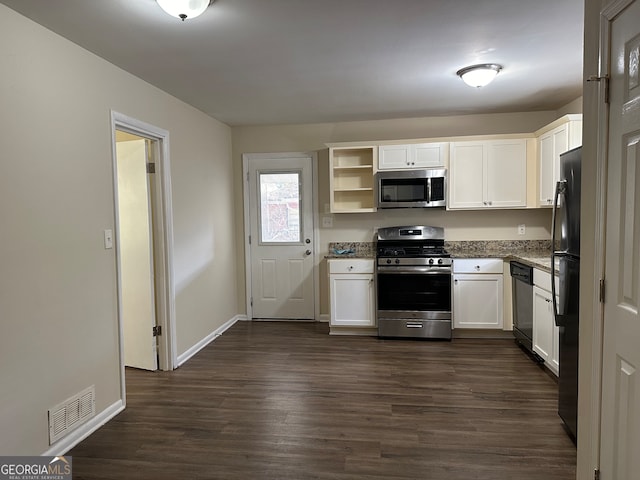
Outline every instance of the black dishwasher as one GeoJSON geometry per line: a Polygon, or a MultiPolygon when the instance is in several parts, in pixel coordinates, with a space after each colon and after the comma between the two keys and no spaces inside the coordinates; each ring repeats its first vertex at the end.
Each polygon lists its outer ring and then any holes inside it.
{"type": "Polygon", "coordinates": [[[533,268],[520,262],[510,261],[510,271],[512,279],[513,305],[513,332],[517,342],[533,354],[532,344],[533,326],[533,268]]]}

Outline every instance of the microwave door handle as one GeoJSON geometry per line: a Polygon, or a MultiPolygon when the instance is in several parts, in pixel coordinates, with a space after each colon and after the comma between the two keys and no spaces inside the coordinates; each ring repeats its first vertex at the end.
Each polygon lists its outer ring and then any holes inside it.
{"type": "Polygon", "coordinates": [[[427,191],[426,198],[426,202],[429,203],[431,202],[431,178],[427,178],[427,183],[426,187],[427,191]]]}

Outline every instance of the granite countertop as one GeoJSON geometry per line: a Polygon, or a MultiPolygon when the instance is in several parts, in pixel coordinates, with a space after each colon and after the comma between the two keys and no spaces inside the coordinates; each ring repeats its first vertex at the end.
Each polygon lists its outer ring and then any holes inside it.
{"type": "Polygon", "coordinates": [[[508,261],[515,260],[542,270],[547,272],[551,272],[551,244],[550,240],[510,241],[469,241],[445,242],[445,247],[454,258],[498,258],[508,261]]]}
{"type": "MultiPolygon", "coordinates": [[[[445,248],[451,255],[453,259],[460,258],[499,258],[507,261],[516,260],[547,272],[551,272],[551,261],[550,257],[551,247],[551,240],[505,240],[503,241],[445,241],[445,248]]],[[[349,258],[360,258],[375,259],[375,242],[331,242],[329,246],[329,253],[324,257],[328,259],[349,258]]]]}
{"type": "Polygon", "coordinates": [[[375,244],[372,242],[333,242],[329,244],[329,253],[324,257],[328,259],[347,258],[362,258],[375,259],[375,244]]]}

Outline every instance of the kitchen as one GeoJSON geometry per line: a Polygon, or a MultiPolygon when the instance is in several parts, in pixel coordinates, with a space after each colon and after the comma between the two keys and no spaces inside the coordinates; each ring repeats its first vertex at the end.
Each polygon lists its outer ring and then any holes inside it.
{"type": "MultiPolygon", "coordinates": [[[[70,61],[74,75],[52,85],[38,83],[39,103],[33,111],[40,120],[35,132],[50,132],[48,148],[12,149],[11,154],[15,159],[9,178],[13,178],[22,166],[33,165],[45,176],[51,174],[51,151],[64,152],[72,142],[78,148],[70,155],[53,156],[84,167],[75,177],[61,179],[57,193],[44,200],[48,185],[28,174],[30,188],[24,190],[38,201],[34,209],[48,219],[36,232],[51,240],[49,250],[60,258],[61,271],[67,278],[79,264],[87,265],[86,282],[68,282],[58,287],[61,312],[40,312],[40,302],[18,302],[22,294],[13,294],[5,322],[17,324],[17,318],[42,318],[31,330],[48,332],[53,320],[68,331],[86,332],[97,338],[116,338],[110,327],[116,317],[112,291],[115,275],[110,259],[89,241],[111,221],[113,199],[110,195],[108,145],[104,132],[108,108],[116,108],[171,130],[175,203],[178,287],[178,354],[182,354],[221,324],[245,309],[242,255],[233,246],[244,235],[241,222],[223,212],[215,211],[216,222],[213,226],[210,205],[235,204],[234,218],[241,218],[241,154],[248,152],[318,151],[320,216],[329,200],[327,143],[386,141],[454,136],[532,132],[568,113],[581,113],[581,102],[558,109],[522,113],[473,115],[461,112],[409,120],[348,121],[290,126],[235,126],[231,129],[193,112],[131,78],[122,79],[114,67],[93,60],[90,56],[4,9],[3,15],[9,15],[2,31],[11,39],[36,38],[43,41],[38,49],[20,40],[4,43],[21,47],[18,56],[7,55],[17,68],[7,68],[7,85],[21,93],[32,86],[32,79],[52,76],[66,70],[48,64],[29,77],[28,59],[41,58],[45,46],[51,46],[51,58],[59,58],[62,50],[70,61]],[[232,265],[217,253],[214,272],[206,261],[214,256],[184,254],[192,248],[191,238],[208,238],[208,229],[215,233],[216,246],[227,247],[239,260],[232,265]],[[82,135],[52,129],[60,102],[71,108],[74,115],[83,118],[82,135]],[[90,203],[91,213],[73,210],[71,217],[67,208],[76,201],[70,192],[78,192],[88,199],[97,191],[101,198],[90,203]],[[226,191],[224,183],[217,186],[215,197],[201,191],[201,179],[220,178],[227,183],[233,182],[233,192],[226,191]],[[103,100],[82,111],[73,99],[81,84],[91,97],[103,100]],[[52,221],[68,226],[59,232],[48,229],[52,221]],[[100,312],[89,322],[84,311],[100,312]],[[238,286],[232,292],[224,281],[238,286]],[[215,131],[215,141],[204,141],[215,131]],[[212,165],[201,159],[216,158],[212,165]],[[210,318],[202,312],[216,311],[210,318]],[[232,239],[226,234],[236,228],[232,239]],[[78,305],[78,291],[84,294],[78,305]],[[211,292],[218,296],[210,303],[211,292]]],[[[443,225],[453,241],[515,239],[518,225],[526,225],[525,239],[549,239],[548,213],[533,210],[430,212],[428,219],[416,212],[396,218],[386,213],[334,215],[333,228],[319,228],[321,257],[328,253],[329,242],[370,241],[373,230],[380,225],[423,224],[443,225]]],[[[78,385],[97,381],[104,394],[98,398],[98,411],[103,411],[119,399],[117,371],[97,364],[97,356],[117,363],[117,340],[95,352],[88,352],[82,341],[64,339],[69,345],[69,360],[81,354],[88,359],[86,371],[71,370],[74,380],[47,394],[34,408],[21,408],[15,418],[26,419],[77,389],[78,385]]],[[[38,248],[32,249],[16,269],[11,257],[6,262],[18,286],[42,271],[38,248]]],[[[590,142],[589,175],[591,189],[595,190],[596,180],[594,106],[596,96],[593,89],[585,91],[585,113],[591,114],[586,141],[590,142]]],[[[596,72],[598,5],[589,5],[587,23],[588,75],[596,72]]],[[[19,117],[5,132],[25,144],[31,144],[33,130],[19,117]]],[[[44,436],[30,423],[30,434],[21,445],[22,449],[45,451],[44,436]]],[[[11,405],[42,394],[12,382],[11,405]]],[[[33,373],[30,364],[52,363],[46,352],[18,370],[17,379],[33,373]]],[[[328,290],[321,285],[320,301],[322,315],[328,315],[328,290]]],[[[14,343],[22,347],[32,343],[12,329],[14,343]]],[[[8,231],[21,232],[17,217],[9,215],[8,231]]],[[[21,108],[26,95],[12,95],[10,106],[21,108]]],[[[54,370],[73,368],[69,361],[54,361],[54,370]]],[[[588,412],[598,411],[586,394],[583,398],[588,412]]],[[[593,264],[588,271],[590,278],[597,278],[598,266],[593,264]]],[[[582,462],[582,472],[593,473],[589,460],[582,462]]],[[[17,204],[7,191],[6,205],[17,204]]],[[[23,239],[10,243],[9,255],[23,239]]],[[[588,229],[599,220],[591,214],[588,229]]],[[[30,298],[41,298],[32,288],[30,298]]],[[[594,429],[597,422],[584,421],[594,429]]],[[[585,344],[592,335],[586,331],[585,344]]],[[[594,349],[586,365],[596,354],[594,349]]],[[[593,240],[586,244],[593,250],[593,240]]],[[[207,87],[212,96],[215,88],[207,87]]]]}
{"type": "MultiPolygon", "coordinates": [[[[321,236],[336,230],[344,217],[350,228],[341,241],[320,242],[322,251],[315,258],[322,273],[319,275],[321,296],[330,297],[330,308],[323,298],[320,307],[322,319],[331,321],[331,334],[355,334],[376,335],[386,320],[378,318],[376,324],[374,295],[371,292],[377,287],[366,287],[374,283],[372,254],[374,234],[390,225],[430,225],[444,227],[440,230],[446,248],[454,254],[454,336],[512,337],[511,279],[509,275],[509,259],[529,261],[533,258],[538,274],[549,275],[551,209],[549,207],[548,180],[545,182],[544,173],[556,170],[541,159],[550,154],[547,139],[563,137],[551,150],[555,162],[559,163],[559,153],[581,144],[581,115],[565,115],[527,134],[404,140],[409,146],[420,145],[423,148],[434,145],[447,151],[432,166],[448,168],[450,174],[464,175],[456,170],[456,148],[474,146],[481,140],[498,149],[517,146],[521,159],[508,157],[505,161],[520,162],[520,178],[510,177],[502,180],[521,186],[522,192],[515,189],[519,198],[510,208],[490,208],[488,205],[458,211],[450,202],[447,208],[379,208],[375,211],[377,189],[337,190],[341,181],[343,187],[349,185],[373,187],[374,170],[390,176],[397,170],[384,170],[379,156],[385,148],[409,149],[399,141],[329,143],[328,162],[322,165],[324,149],[319,152],[321,182],[325,171],[329,176],[327,184],[319,187],[322,220],[321,236]],[[494,306],[481,319],[464,312],[474,312],[474,302],[485,300],[487,295],[497,295],[490,303],[494,306]],[[492,273],[493,275],[480,275],[485,284],[487,279],[495,280],[489,289],[474,293],[471,280],[476,280],[478,275],[464,276],[459,274],[492,273]],[[341,204],[344,192],[362,199],[341,204]],[[342,253],[355,253],[355,262],[340,258],[342,253]],[[355,280],[361,280],[361,290],[350,290],[348,285],[355,285],[355,280]],[[486,256],[495,258],[486,273],[485,266],[488,266],[486,256]],[[463,262],[473,262],[468,271],[463,268],[463,262]],[[319,255],[328,256],[329,262],[317,258],[319,255]],[[337,306],[336,294],[343,298],[337,306]],[[359,320],[348,315],[363,315],[359,320]],[[470,144],[463,141],[472,139],[476,144],[470,144]]],[[[545,339],[536,339],[534,356],[541,352],[551,373],[558,374],[556,335],[549,312],[536,314],[544,320],[545,339]]],[[[457,178],[449,179],[447,200],[451,200],[457,178]]],[[[403,295],[420,288],[403,281],[403,295]]],[[[382,336],[411,336],[410,334],[385,333],[382,336]]],[[[566,108],[579,108],[580,98],[566,108]]],[[[474,183],[473,180],[458,180],[462,184],[474,183]]],[[[546,277],[537,283],[547,285],[546,277]]],[[[410,326],[423,328],[415,322],[410,326]]],[[[382,301],[378,290],[378,302],[382,301]]]]}
{"type": "MultiPolygon", "coordinates": [[[[488,209],[480,210],[406,209],[390,209],[367,213],[326,214],[325,205],[330,205],[329,174],[329,150],[325,144],[352,142],[364,144],[368,142],[397,143],[402,139],[444,138],[485,135],[532,134],[567,114],[580,114],[582,106],[580,97],[556,111],[456,116],[432,118],[283,126],[236,127],[233,142],[233,151],[236,159],[248,152],[316,151],[318,157],[318,218],[332,216],[332,228],[318,228],[318,244],[320,249],[316,254],[319,260],[329,253],[329,244],[340,242],[371,242],[376,228],[397,225],[430,225],[444,227],[446,241],[537,240],[550,240],[551,208],[488,209]],[[518,226],[525,224],[525,235],[518,234],[518,226]]],[[[537,205],[538,179],[536,153],[527,157],[527,205],[537,205]]],[[[234,163],[236,183],[236,214],[242,219],[242,162],[234,163]]],[[[327,282],[320,281],[319,296],[321,319],[328,320],[329,304],[327,282]]],[[[326,262],[318,261],[320,279],[327,279],[326,262]]],[[[239,292],[245,292],[245,278],[240,278],[238,285],[239,292]]],[[[245,236],[241,223],[237,229],[238,237],[245,236]]],[[[237,260],[244,265],[244,253],[240,250],[237,260]]],[[[242,309],[246,304],[242,295],[242,309]]]]}

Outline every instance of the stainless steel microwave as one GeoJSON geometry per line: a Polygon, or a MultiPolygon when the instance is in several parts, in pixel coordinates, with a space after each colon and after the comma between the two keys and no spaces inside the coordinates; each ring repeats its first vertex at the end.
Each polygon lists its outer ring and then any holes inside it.
{"type": "Polygon", "coordinates": [[[438,169],[423,169],[396,171],[380,171],[376,173],[375,189],[377,208],[413,208],[446,207],[447,183],[447,169],[440,168],[438,169]]]}

